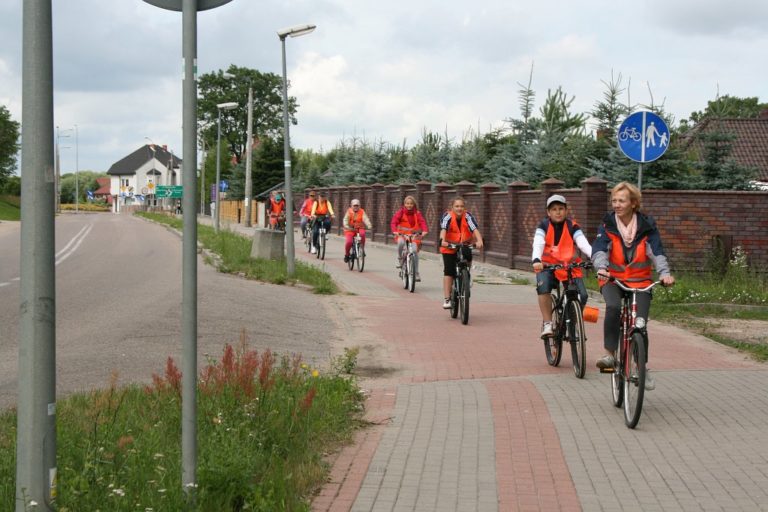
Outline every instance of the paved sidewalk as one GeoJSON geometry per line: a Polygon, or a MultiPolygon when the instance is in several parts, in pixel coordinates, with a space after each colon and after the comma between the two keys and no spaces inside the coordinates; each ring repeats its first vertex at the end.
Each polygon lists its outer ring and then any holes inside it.
{"type": "Polygon", "coordinates": [[[469,325],[463,326],[440,307],[442,262],[432,254],[421,260],[422,281],[413,295],[402,289],[394,269],[394,247],[369,243],[364,273],[350,272],[341,260],[343,249],[341,238],[331,236],[325,262],[310,258],[297,238],[297,258],[323,266],[350,294],[329,299],[329,313],[336,320],[346,345],[361,347],[358,371],[368,393],[367,416],[373,426],[357,433],[355,442],[336,455],[330,480],[313,501],[314,511],[476,511],[551,510],[768,510],[768,366],[753,362],[736,351],[668,325],[650,322],[650,364],[656,376],[657,390],[647,393],[640,424],[634,431],[625,427],[621,410],[611,406],[609,378],[596,372],[592,364],[601,350],[601,324],[587,324],[588,373],[582,381],[574,377],[567,352],[558,368],[547,366],[539,337],[540,318],[533,287],[501,283],[504,269],[485,268],[488,285],[479,277],[483,269],[476,268],[469,325]]]}

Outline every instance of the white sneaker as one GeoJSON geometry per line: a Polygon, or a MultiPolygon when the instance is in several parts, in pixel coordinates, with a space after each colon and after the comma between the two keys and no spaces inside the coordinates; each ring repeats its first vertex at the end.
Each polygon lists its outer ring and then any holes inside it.
{"type": "Polygon", "coordinates": [[[645,384],[645,390],[650,391],[654,390],[656,387],[656,383],[654,378],[650,370],[651,369],[646,369],[645,384]]]}
{"type": "Polygon", "coordinates": [[[317,252],[317,250],[315,246],[312,246],[311,250],[311,254],[316,254],[317,252]]]}
{"type": "Polygon", "coordinates": [[[553,334],[552,322],[544,322],[543,325],[541,333],[541,337],[550,336],[554,335],[553,334]]]}
{"type": "Polygon", "coordinates": [[[442,309],[451,309],[451,303],[450,299],[445,299],[442,307],[444,308],[442,309]]]}

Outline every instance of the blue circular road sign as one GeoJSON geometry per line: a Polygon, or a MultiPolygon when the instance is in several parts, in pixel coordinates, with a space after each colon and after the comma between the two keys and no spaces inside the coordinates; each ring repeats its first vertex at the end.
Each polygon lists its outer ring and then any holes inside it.
{"type": "Polygon", "coordinates": [[[670,131],[662,118],[650,111],[640,111],[632,114],[625,119],[620,126],[617,133],[619,148],[630,159],[640,163],[651,162],[661,157],[668,148],[670,140],[670,131]]]}

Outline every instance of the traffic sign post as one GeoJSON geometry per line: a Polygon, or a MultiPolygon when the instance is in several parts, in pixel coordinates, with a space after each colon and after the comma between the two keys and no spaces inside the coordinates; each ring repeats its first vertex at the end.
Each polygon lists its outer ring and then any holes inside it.
{"type": "Polygon", "coordinates": [[[197,245],[198,235],[195,202],[197,182],[195,172],[197,162],[197,11],[209,10],[225,4],[232,0],[145,0],[145,2],[164,9],[182,12],[183,114],[182,118],[183,138],[183,162],[182,183],[187,192],[183,198],[183,220],[182,323],[183,366],[181,435],[182,467],[182,489],[191,504],[190,509],[194,508],[197,479],[197,348],[198,295],[197,290],[197,245]]]}
{"type": "Polygon", "coordinates": [[[638,111],[628,116],[621,124],[617,132],[617,139],[619,147],[624,154],[633,161],[639,162],[638,187],[642,189],[642,164],[654,161],[661,157],[668,148],[670,140],[670,132],[665,122],[661,117],[650,111],[638,111]]]}

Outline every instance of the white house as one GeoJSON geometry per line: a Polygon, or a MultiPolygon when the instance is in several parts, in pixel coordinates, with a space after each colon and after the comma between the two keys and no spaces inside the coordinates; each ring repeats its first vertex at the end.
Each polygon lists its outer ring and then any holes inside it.
{"type": "Polygon", "coordinates": [[[167,147],[148,143],[112,165],[107,172],[110,177],[110,193],[113,198],[113,211],[117,213],[126,207],[132,207],[145,205],[171,207],[175,200],[156,198],[155,193],[157,185],[181,185],[182,160],[168,151],[167,147]]]}

